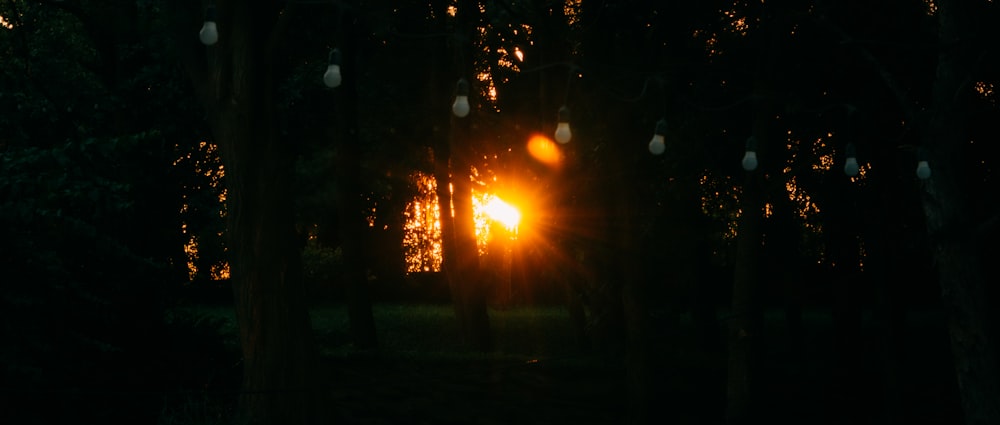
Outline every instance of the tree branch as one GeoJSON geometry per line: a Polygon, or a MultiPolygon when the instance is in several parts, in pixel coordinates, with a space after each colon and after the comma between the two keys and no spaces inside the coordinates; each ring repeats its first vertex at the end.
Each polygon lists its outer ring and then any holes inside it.
{"type": "Polygon", "coordinates": [[[907,93],[898,83],[891,73],[875,56],[871,51],[858,43],[856,39],[849,34],[842,28],[826,19],[813,19],[820,26],[826,28],[839,36],[843,45],[851,44],[857,47],[857,53],[874,67],[877,72],[888,89],[893,93],[899,107],[908,121],[913,122],[916,118],[917,114],[907,93]]]}

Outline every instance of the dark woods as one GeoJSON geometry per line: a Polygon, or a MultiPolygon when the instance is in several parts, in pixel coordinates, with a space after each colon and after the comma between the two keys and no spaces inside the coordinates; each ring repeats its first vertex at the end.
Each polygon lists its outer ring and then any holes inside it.
{"type": "Polygon", "coordinates": [[[468,423],[469,413],[434,401],[512,407],[476,413],[503,422],[550,423],[564,400],[575,422],[615,420],[637,423],[997,423],[1000,416],[995,279],[986,265],[996,256],[997,216],[993,152],[998,56],[989,31],[999,12],[993,1],[802,2],[522,1],[286,1],[255,8],[236,1],[201,1],[4,1],[0,5],[0,255],[5,269],[0,305],[0,421],[5,423],[188,422],[282,423],[427,421],[468,423]],[[494,222],[490,241],[477,241],[484,192],[517,202],[523,215],[515,238],[494,222]],[[462,118],[451,113],[460,77],[469,83],[470,113],[462,118]],[[521,413],[510,393],[534,396],[553,413],[521,413]],[[528,310],[536,318],[553,309],[559,314],[521,328],[511,319],[528,310]],[[217,42],[204,45],[197,35],[208,18],[216,24],[217,42]],[[432,203],[440,216],[417,230],[415,216],[432,203]],[[573,129],[568,144],[551,141],[561,118],[573,129]],[[323,72],[335,63],[343,76],[335,88],[324,84],[323,72]],[[450,314],[433,322],[421,309],[448,304],[450,314]],[[498,367],[521,354],[539,368],[498,367]],[[447,352],[455,359],[424,361],[447,352]],[[415,245],[428,257],[413,261],[415,245]]]}

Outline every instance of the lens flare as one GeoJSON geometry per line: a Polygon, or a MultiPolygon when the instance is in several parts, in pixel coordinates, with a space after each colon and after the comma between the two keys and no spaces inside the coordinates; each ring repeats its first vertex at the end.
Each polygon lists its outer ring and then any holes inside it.
{"type": "Polygon", "coordinates": [[[552,168],[556,168],[560,166],[563,160],[563,153],[554,141],[543,135],[537,134],[531,137],[528,142],[527,147],[529,154],[537,161],[552,168]]]}

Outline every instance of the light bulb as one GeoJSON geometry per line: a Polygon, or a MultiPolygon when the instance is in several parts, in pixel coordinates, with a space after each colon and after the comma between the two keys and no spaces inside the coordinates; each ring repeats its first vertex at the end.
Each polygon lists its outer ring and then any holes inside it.
{"type": "Polygon", "coordinates": [[[745,154],[741,162],[743,170],[752,171],[756,169],[758,165],[757,155],[756,152],[758,144],[756,137],[752,135],[747,139],[745,146],[745,154]]]}
{"type": "Polygon", "coordinates": [[[455,116],[461,118],[468,116],[471,110],[469,98],[470,87],[468,81],[464,78],[459,78],[456,84],[455,95],[455,99],[452,105],[452,111],[455,116]]]}
{"type": "Polygon", "coordinates": [[[341,84],[342,80],[342,76],[339,64],[329,64],[323,76],[323,81],[326,86],[332,88],[336,88],[341,84]]]}
{"type": "Polygon", "coordinates": [[[859,165],[855,157],[848,157],[845,162],[844,169],[845,174],[850,177],[858,176],[859,170],[859,165]]]}
{"type": "Polygon", "coordinates": [[[755,151],[746,151],[746,152],[742,160],[742,166],[744,170],[748,171],[752,171],[756,169],[758,165],[757,155],[755,151]]]}
{"type": "Polygon", "coordinates": [[[857,149],[853,143],[847,143],[845,150],[845,154],[846,158],[843,170],[846,175],[850,177],[853,177],[859,174],[860,169],[859,165],[857,161],[857,149]]]}
{"type": "Polygon", "coordinates": [[[203,25],[203,26],[199,32],[199,38],[201,42],[205,45],[210,46],[216,44],[218,40],[218,32],[216,22],[208,20],[206,20],[203,25]]]}
{"type": "Polygon", "coordinates": [[[209,4],[206,9],[205,14],[205,18],[203,26],[199,32],[199,39],[204,45],[209,46],[216,44],[218,40],[218,31],[215,19],[216,10],[214,4],[209,4]]]}
{"type": "Polygon", "coordinates": [[[664,153],[665,149],[665,144],[664,135],[655,133],[648,145],[649,152],[655,155],[660,155],[664,153]]]}
{"type": "Polygon", "coordinates": [[[568,122],[559,122],[556,129],[554,134],[556,141],[562,144],[566,144],[570,141],[572,137],[572,133],[568,122]]]}
{"type": "Polygon", "coordinates": [[[468,97],[467,95],[457,95],[454,102],[452,106],[452,110],[453,114],[457,117],[463,118],[469,115],[471,109],[468,97]]]}
{"type": "Polygon", "coordinates": [[[653,137],[652,138],[648,145],[649,152],[655,155],[659,155],[665,152],[665,136],[667,128],[667,124],[665,119],[661,119],[656,124],[653,137]]]}
{"type": "Polygon", "coordinates": [[[922,180],[928,179],[931,175],[931,169],[929,166],[928,161],[924,160],[920,160],[917,165],[916,172],[917,177],[922,180]]]}
{"type": "Polygon", "coordinates": [[[572,134],[569,123],[570,119],[570,111],[568,107],[564,105],[558,111],[558,124],[554,136],[557,142],[564,144],[568,143],[572,138],[572,134]]]}

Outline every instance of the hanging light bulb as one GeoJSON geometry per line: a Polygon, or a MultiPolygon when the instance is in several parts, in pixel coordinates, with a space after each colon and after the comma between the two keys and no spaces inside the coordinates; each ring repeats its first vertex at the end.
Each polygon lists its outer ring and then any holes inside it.
{"type": "Polygon", "coordinates": [[[341,54],[338,48],[332,48],[329,54],[328,66],[323,76],[323,81],[326,86],[331,88],[335,88],[342,84],[341,63],[341,54]]]}
{"type": "Polygon", "coordinates": [[[747,140],[745,154],[742,160],[742,166],[745,171],[753,171],[758,167],[757,150],[757,141],[754,136],[750,136],[747,140]]]}
{"type": "Polygon", "coordinates": [[[917,153],[917,157],[918,161],[917,165],[916,172],[917,177],[921,180],[926,180],[930,178],[931,174],[931,169],[928,162],[926,152],[923,148],[918,148],[917,153]]]}
{"type": "Polygon", "coordinates": [[[569,123],[570,117],[570,109],[564,105],[559,109],[558,114],[559,117],[557,127],[554,134],[556,141],[562,144],[568,143],[572,139],[572,134],[569,123]]]}
{"type": "Polygon", "coordinates": [[[917,165],[916,172],[917,177],[922,180],[927,180],[931,175],[931,169],[927,160],[920,160],[917,165]]]}
{"type": "Polygon", "coordinates": [[[665,149],[665,136],[667,123],[663,118],[657,122],[652,140],[649,142],[648,147],[649,151],[654,155],[660,155],[664,153],[665,149]]]}
{"type": "Polygon", "coordinates": [[[456,88],[456,95],[452,107],[452,112],[456,117],[463,118],[469,115],[471,108],[469,101],[469,83],[464,78],[460,78],[457,83],[456,88]]]}
{"type": "Polygon", "coordinates": [[[199,39],[204,45],[209,46],[216,44],[218,40],[218,32],[215,20],[215,5],[211,3],[206,7],[205,20],[201,29],[199,32],[199,39]]]}
{"type": "Polygon", "coordinates": [[[859,165],[857,161],[856,154],[856,150],[853,143],[848,143],[846,147],[846,158],[844,168],[844,172],[847,176],[852,177],[857,176],[860,170],[859,165]]]}

